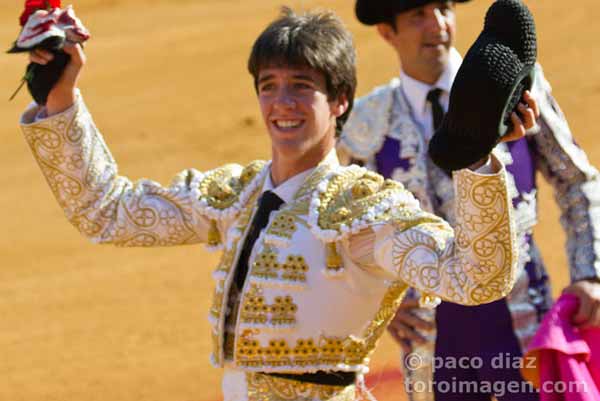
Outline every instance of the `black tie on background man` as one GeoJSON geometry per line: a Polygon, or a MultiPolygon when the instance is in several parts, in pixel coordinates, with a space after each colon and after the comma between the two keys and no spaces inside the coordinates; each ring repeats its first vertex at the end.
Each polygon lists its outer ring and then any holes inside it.
{"type": "Polygon", "coordinates": [[[427,99],[430,103],[432,108],[432,114],[433,128],[435,132],[441,125],[444,117],[444,110],[440,102],[440,96],[442,93],[442,89],[436,88],[428,92],[427,99]]]}

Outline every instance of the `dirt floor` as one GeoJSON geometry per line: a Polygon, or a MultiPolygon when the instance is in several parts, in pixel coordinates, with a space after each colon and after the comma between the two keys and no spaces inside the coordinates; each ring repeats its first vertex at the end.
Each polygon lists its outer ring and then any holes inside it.
{"type": "MultiPolygon", "coordinates": [[[[64,218],[19,132],[17,119],[29,100],[25,90],[12,102],[4,102],[0,110],[0,188],[0,256],[0,400],[173,401],[217,401],[220,397],[220,372],[210,367],[207,314],[212,284],[209,273],[217,258],[198,246],[169,249],[120,249],[94,246],[86,242],[64,218]]],[[[90,61],[80,85],[88,105],[120,165],[121,172],[132,178],[149,177],[166,184],[175,172],[191,166],[203,170],[234,160],[241,162],[268,157],[269,150],[250,79],[245,67],[250,45],[261,29],[277,14],[282,0],[177,0],[79,0],[74,6],[93,34],[86,50],[90,61]]],[[[594,53],[600,33],[600,9],[594,0],[582,0],[577,3],[537,0],[528,2],[537,18],[540,43],[540,59],[578,140],[595,164],[600,165],[600,148],[594,140],[600,102],[600,53],[594,53]]],[[[308,1],[288,0],[287,5],[305,8],[318,6],[336,9],[354,33],[359,56],[359,95],[397,74],[396,58],[373,31],[356,23],[349,0],[308,1]]],[[[541,219],[536,234],[552,272],[556,292],[568,281],[563,235],[550,188],[542,184],[541,219]]],[[[397,349],[387,337],[382,343],[373,363],[375,390],[381,400],[403,400],[397,377],[397,349]]],[[[481,0],[459,7],[459,49],[463,53],[481,30],[483,14],[490,2],[481,0]]],[[[0,94],[7,99],[18,83],[25,65],[24,56],[4,55],[0,57],[0,94]]],[[[14,0],[0,7],[0,41],[7,49],[18,33],[17,19],[22,2],[14,0]]]]}

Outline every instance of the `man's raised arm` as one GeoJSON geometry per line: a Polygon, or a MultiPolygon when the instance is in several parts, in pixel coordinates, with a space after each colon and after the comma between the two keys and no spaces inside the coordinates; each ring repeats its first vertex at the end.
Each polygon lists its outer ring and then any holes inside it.
{"type": "MultiPolygon", "coordinates": [[[[190,169],[177,175],[170,186],[166,188],[151,180],[143,180],[133,183],[125,177],[118,175],[117,165],[92,119],[76,86],[77,81],[85,61],[85,57],[79,45],[68,45],[63,49],[72,57],[60,79],[49,95],[45,109],[33,103],[22,116],[21,123],[25,137],[54,194],[69,220],[78,230],[92,241],[98,243],[112,243],[122,246],[162,246],[206,242],[211,223],[205,215],[199,200],[199,187],[204,174],[190,169]]],[[[44,64],[51,60],[51,53],[41,50],[30,53],[31,61],[44,64]]]]}

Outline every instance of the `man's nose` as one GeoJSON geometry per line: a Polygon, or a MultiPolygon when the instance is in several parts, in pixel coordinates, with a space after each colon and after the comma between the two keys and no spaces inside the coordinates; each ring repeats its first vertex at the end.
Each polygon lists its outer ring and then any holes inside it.
{"type": "Polygon", "coordinates": [[[296,101],[292,93],[286,88],[281,88],[277,93],[275,100],[275,105],[278,107],[290,109],[296,107],[296,101]]]}
{"type": "Polygon", "coordinates": [[[447,22],[446,17],[443,12],[439,8],[435,8],[428,18],[428,26],[433,30],[438,31],[442,31],[446,29],[447,22]]]}

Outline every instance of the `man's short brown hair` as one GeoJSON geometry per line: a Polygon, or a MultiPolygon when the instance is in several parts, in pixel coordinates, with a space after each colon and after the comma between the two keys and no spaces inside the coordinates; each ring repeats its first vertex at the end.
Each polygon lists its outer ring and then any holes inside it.
{"type": "Polygon", "coordinates": [[[255,90],[257,89],[260,70],[264,68],[283,66],[284,67],[302,67],[307,66],[324,74],[327,86],[327,93],[329,100],[338,99],[341,95],[345,95],[349,106],[345,113],[336,119],[336,134],[339,135],[352,109],[356,87],[356,81],[355,52],[352,37],[341,21],[334,13],[329,11],[319,12],[308,12],[301,15],[296,14],[290,9],[284,6],[281,16],[271,23],[260,35],[254,43],[248,62],[248,69],[254,79],[255,90]]]}

